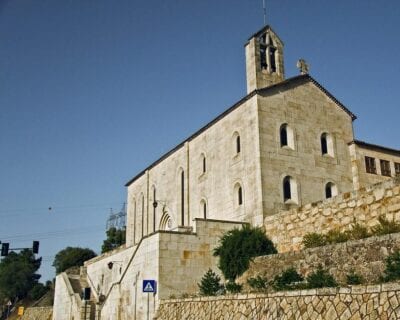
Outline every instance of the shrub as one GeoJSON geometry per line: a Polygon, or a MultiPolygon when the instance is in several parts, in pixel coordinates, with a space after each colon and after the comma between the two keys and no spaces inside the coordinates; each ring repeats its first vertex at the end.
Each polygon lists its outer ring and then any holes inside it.
{"type": "Polygon", "coordinates": [[[400,224],[395,222],[394,219],[390,220],[390,221],[383,216],[380,216],[378,219],[379,224],[375,226],[371,229],[372,234],[375,235],[383,235],[387,234],[400,232],[400,224]]]}
{"type": "Polygon", "coordinates": [[[354,269],[353,271],[352,269],[349,274],[346,275],[346,283],[349,285],[355,285],[362,284],[364,282],[364,278],[359,274],[355,273],[354,269]]]}
{"type": "Polygon", "coordinates": [[[321,265],[319,265],[316,271],[312,273],[307,276],[307,288],[316,288],[331,287],[335,287],[337,286],[337,282],[335,280],[332,275],[330,275],[328,271],[323,269],[321,265]]]}
{"type": "Polygon", "coordinates": [[[268,283],[267,278],[263,277],[262,277],[258,275],[257,277],[252,277],[248,279],[247,280],[248,285],[253,289],[257,291],[261,291],[266,290],[268,283]]]}
{"type": "Polygon", "coordinates": [[[325,237],[327,243],[332,244],[345,242],[349,240],[349,238],[348,234],[337,229],[333,229],[328,232],[325,237]]]}
{"type": "Polygon", "coordinates": [[[369,233],[368,228],[354,221],[355,222],[351,225],[351,229],[347,231],[349,238],[354,240],[367,238],[367,237],[371,236],[370,231],[369,233]]]}
{"type": "Polygon", "coordinates": [[[204,296],[214,296],[218,294],[219,292],[223,291],[223,287],[220,283],[221,278],[215,273],[210,269],[204,274],[202,278],[200,283],[198,283],[198,286],[200,290],[200,294],[204,296]]]}
{"type": "Polygon", "coordinates": [[[242,290],[242,285],[240,284],[238,284],[232,281],[228,281],[225,286],[226,290],[230,293],[236,294],[234,293],[240,293],[242,290]]]}
{"type": "Polygon", "coordinates": [[[31,299],[35,301],[40,299],[42,296],[48,292],[49,288],[44,285],[41,283],[36,283],[34,287],[29,291],[28,295],[31,299]]]}
{"type": "Polygon", "coordinates": [[[400,279],[400,251],[396,251],[385,259],[386,268],[384,272],[384,276],[381,279],[386,282],[400,279]]]}
{"type": "Polygon", "coordinates": [[[323,246],[327,244],[325,236],[321,234],[315,233],[308,233],[303,237],[303,241],[302,242],[305,248],[311,248],[316,247],[323,246]]]}
{"type": "Polygon", "coordinates": [[[284,271],[279,275],[275,276],[273,281],[272,284],[273,288],[278,291],[282,290],[286,290],[295,289],[297,283],[302,281],[305,279],[292,267],[284,271]]]}
{"type": "Polygon", "coordinates": [[[234,229],[227,232],[221,237],[219,246],[214,249],[213,256],[219,256],[219,267],[227,280],[233,281],[247,270],[251,259],[257,256],[272,254],[277,252],[271,240],[269,240],[262,229],[257,227],[253,228],[248,225],[244,225],[242,229],[234,229]]]}

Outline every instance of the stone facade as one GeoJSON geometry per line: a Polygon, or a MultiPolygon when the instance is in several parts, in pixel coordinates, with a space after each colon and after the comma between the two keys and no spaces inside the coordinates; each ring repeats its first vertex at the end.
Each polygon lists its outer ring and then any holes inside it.
{"type": "Polygon", "coordinates": [[[400,250],[400,233],[378,237],[374,237],[337,244],[265,256],[255,258],[251,263],[249,269],[237,280],[247,288],[247,279],[259,275],[265,277],[270,281],[290,267],[294,267],[304,278],[310,273],[315,271],[319,265],[328,270],[338,283],[344,285],[346,284],[346,276],[353,271],[360,275],[364,278],[365,283],[378,283],[385,270],[385,260],[388,255],[400,250]]]}
{"type": "Polygon", "coordinates": [[[155,319],[160,320],[244,320],[249,319],[260,320],[264,319],[273,320],[350,320],[400,319],[400,283],[389,283],[381,285],[359,286],[340,288],[330,288],[261,294],[250,294],[231,296],[208,297],[177,300],[167,300],[161,302],[155,319]]]}
{"type": "Polygon", "coordinates": [[[391,180],[356,191],[341,194],[331,199],[305,205],[301,207],[292,209],[287,211],[283,211],[271,216],[266,217],[264,221],[264,226],[267,234],[276,245],[279,252],[285,252],[300,249],[303,236],[307,233],[315,232],[320,233],[325,233],[333,229],[339,229],[344,230],[349,229],[354,220],[360,223],[370,227],[376,224],[378,217],[382,215],[391,220],[400,221],[400,186],[398,180],[391,180]]]}

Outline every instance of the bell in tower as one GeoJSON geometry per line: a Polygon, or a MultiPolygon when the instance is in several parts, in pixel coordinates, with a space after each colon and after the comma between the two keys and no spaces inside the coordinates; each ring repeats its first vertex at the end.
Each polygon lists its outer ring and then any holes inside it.
{"type": "Polygon", "coordinates": [[[269,25],[265,27],[251,37],[249,39],[245,46],[246,54],[246,67],[247,89],[247,93],[249,93],[256,89],[264,88],[284,80],[283,43],[269,25]]]}

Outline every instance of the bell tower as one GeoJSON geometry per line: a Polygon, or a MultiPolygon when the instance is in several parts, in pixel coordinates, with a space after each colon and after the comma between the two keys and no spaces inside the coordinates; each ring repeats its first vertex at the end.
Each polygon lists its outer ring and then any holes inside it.
{"type": "Polygon", "coordinates": [[[284,80],[284,74],[283,43],[268,24],[259,31],[249,38],[248,42],[245,44],[246,60],[247,93],[249,93],[256,89],[264,88],[284,80]]]}

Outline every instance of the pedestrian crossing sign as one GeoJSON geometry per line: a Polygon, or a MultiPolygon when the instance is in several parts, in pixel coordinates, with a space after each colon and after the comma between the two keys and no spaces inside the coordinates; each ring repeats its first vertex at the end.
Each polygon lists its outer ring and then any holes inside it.
{"type": "Polygon", "coordinates": [[[141,290],[145,293],[156,293],[156,281],[154,280],[143,280],[143,290],[141,290]]]}

